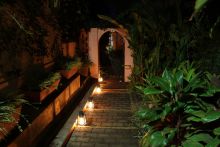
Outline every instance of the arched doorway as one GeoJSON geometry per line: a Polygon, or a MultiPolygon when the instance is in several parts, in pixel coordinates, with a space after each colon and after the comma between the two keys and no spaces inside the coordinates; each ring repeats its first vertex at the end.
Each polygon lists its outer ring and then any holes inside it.
{"type": "Polygon", "coordinates": [[[122,38],[123,36],[124,46],[124,74],[123,74],[125,83],[126,82],[130,82],[129,77],[131,75],[133,66],[132,50],[130,49],[129,48],[129,44],[127,39],[128,35],[126,31],[126,30],[118,28],[108,28],[104,29],[96,28],[91,28],[88,34],[88,49],[89,57],[93,63],[93,64],[90,68],[90,72],[92,77],[94,78],[98,78],[100,73],[99,72],[99,41],[103,34],[104,34],[107,32],[115,31],[121,35],[122,38]]]}
{"type": "Polygon", "coordinates": [[[104,77],[104,79],[112,79],[120,81],[124,81],[124,54],[125,46],[123,38],[118,32],[114,31],[111,30],[111,31],[106,32],[100,37],[99,42],[99,47],[98,45],[99,53],[99,72],[102,77],[104,77]]]}

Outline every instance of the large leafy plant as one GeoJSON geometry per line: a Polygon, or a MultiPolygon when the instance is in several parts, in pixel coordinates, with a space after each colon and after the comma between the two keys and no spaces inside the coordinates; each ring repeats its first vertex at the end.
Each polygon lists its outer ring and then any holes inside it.
{"type": "Polygon", "coordinates": [[[145,99],[152,95],[156,96],[156,100],[150,108],[149,105],[144,106],[136,112],[137,123],[143,134],[141,141],[141,145],[145,147],[178,146],[188,147],[193,146],[200,147],[204,146],[211,147],[217,147],[220,143],[220,129],[219,125],[220,111],[216,109],[213,104],[206,102],[206,100],[220,90],[211,84],[210,80],[211,80],[210,74],[198,72],[194,65],[187,61],[182,63],[179,67],[169,70],[165,69],[162,76],[152,76],[145,79],[146,83],[144,86],[136,86],[145,96],[145,99]]]}

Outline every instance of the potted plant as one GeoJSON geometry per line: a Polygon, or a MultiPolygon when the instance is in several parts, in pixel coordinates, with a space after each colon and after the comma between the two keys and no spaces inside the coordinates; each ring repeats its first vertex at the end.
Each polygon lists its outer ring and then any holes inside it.
{"type": "Polygon", "coordinates": [[[62,56],[62,57],[57,60],[57,65],[59,70],[61,74],[64,78],[69,79],[76,73],[77,73],[78,70],[81,65],[81,61],[79,57],[73,57],[75,58],[67,57],[62,56]]]}
{"type": "Polygon", "coordinates": [[[24,94],[20,93],[19,91],[15,89],[10,89],[6,88],[2,90],[0,90],[0,140],[4,139],[10,132],[12,130],[17,126],[20,131],[22,131],[21,128],[20,124],[19,126],[19,121],[21,116],[24,118],[21,114],[21,109],[23,104],[27,104],[27,102],[24,98],[24,94]]]}
{"type": "Polygon", "coordinates": [[[90,67],[92,66],[93,62],[90,60],[88,56],[83,56],[82,59],[82,65],[79,70],[79,73],[84,76],[88,76],[90,72],[90,67]]]}
{"type": "Polygon", "coordinates": [[[42,65],[36,64],[34,65],[33,65],[27,70],[25,74],[23,88],[25,91],[26,96],[28,97],[30,101],[35,102],[40,102],[40,103],[51,93],[55,90],[56,90],[59,84],[61,77],[60,73],[58,72],[49,72],[44,69],[42,65]]]}
{"type": "Polygon", "coordinates": [[[155,98],[152,107],[145,105],[138,110],[136,114],[136,124],[140,129],[141,134],[143,135],[141,141],[141,146],[149,147],[154,146],[159,146],[163,147],[168,146],[173,146],[184,147],[195,146],[199,147],[206,146],[218,147],[220,144],[220,129],[219,125],[220,117],[220,112],[213,103],[208,102],[209,98],[214,96],[215,93],[220,91],[220,89],[212,85],[210,79],[210,74],[198,72],[194,65],[187,62],[182,63],[180,66],[171,70],[164,70],[162,76],[153,76],[145,79],[145,85],[137,87],[144,96],[144,103],[148,103],[147,100],[152,100],[152,96],[155,98]]]}

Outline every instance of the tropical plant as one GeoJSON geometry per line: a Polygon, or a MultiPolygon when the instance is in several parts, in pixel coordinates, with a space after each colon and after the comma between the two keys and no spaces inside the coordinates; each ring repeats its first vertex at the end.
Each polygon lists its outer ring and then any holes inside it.
{"type": "Polygon", "coordinates": [[[61,78],[61,77],[60,73],[56,72],[52,73],[50,73],[47,78],[42,81],[39,85],[40,89],[45,89],[49,88],[52,84],[61,78]]]}
{"type": "Polygon", "coordinates": [[[125,27],[128,34],[127,39],[132,50],[134,67],[131,77],[131,81],[133,85],[143,83],[143,79],[147,76],[155,75],[160,74],[165,67],[175,67],[182,61],[190,58],[189,51],[192,48],[196,46],[198,36],[199,28],[193,22],[190,24],[184,20],[185,15],[186,15],[182,9],[181,0],[177,0],[175,1],[171,0],[165,1],[158,0],[154,1],[147,0],[143,0],[138,4],[134,5],[133,8],[119,15],[117,19],[120,23],[108,17],[103,16],[99,15],[100,18],[108,21],[120,28],[125,29],[125,27]]]}
{"type": "Polygon", "coordinates": [[[57,60],[57,65],[58,67],[56,68],[64,70],[70,70],[74,67],[80,67],[82,65],[81,61],[82,60],[78,57],[71,58],[73,57],[60,56],[62,57],[58,57],[57,60]]]}
{"type": "Polygon", "coordinates": [[[4,126],[4,124],[15,123],[18,127],[19,130],[22,131],[22,129],[18,122],[17,118],[15,118],[13,114],[15,114],[19,113],[19,117],[24,118],[24,121],[25,119],[27,123],[28,122],[24,115],[20,114],[16,109],[17,108],[24,104],[28,104],[28,103],[25,99],[24,95],[20,92],[18,90],[12,89],[5,89],[0,91],[0,125],[0,132],[4,134],[6,134],[8,133],[4,126]]]}
{"type": "Polygon", "coordinates": [[[149,100],[147,96],[155,96],[155,101],[149,108],[149,105],[145,105],[136,112],[136,123],[142,132],[141,145],[145,147],[180,146],[187,147],[192,146],[201,147],[205,145],[207,147],[216,147],[220,145],[220,129],[219,125],[220,113],[213,104],[207,102],[207,99],[214,96],[214,94],[220,91],[220,89],[211,84],[211,74],[199,72],[193,63],[187,61],[181,63],[178,67],[171,70],[165,69],[161,76],[152,76],[145,79],[145,86],[135,86],[145,95],[145,99],[149,100]]]}
{"type": "Polygon", "coordinates": [[[195,15],[199,13],[200,10],[201,12],[201,10],[209,0],[196,0],[195,3],[194,7],[194,11],[189,20],[192,20],[195,15]]]}

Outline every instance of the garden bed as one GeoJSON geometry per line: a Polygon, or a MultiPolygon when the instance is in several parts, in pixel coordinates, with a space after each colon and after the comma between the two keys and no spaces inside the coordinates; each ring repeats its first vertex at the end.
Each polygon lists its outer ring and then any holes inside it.
{"type": "Polygon", "coordinates": [[[44,136],[43,132],[48,128],[61,113],[63,113],[64,109],[67,105],[72,102],[74,103],[75,99],[74,95],[75,95],[80,92],[81,88],[80,87],[80,75],[76,75],[69,80],[63,80],[62,85],[59,89],[60,90],[55,91],[48,96],[48,97],[43,104],[39,105],[35,105],[35,109],[33,106],[25,106],[22,110],[22,111],[24,115],[29,117],[27,119],[31,122],[28,124],[21,120],[21,122],[20,122],[23,127],[23,132],[19,132],[18,129],[14,129],[10,135],[4,140],[0,141],[0,146],[30,146],[37,145],[42,136],[44,136]]]}

